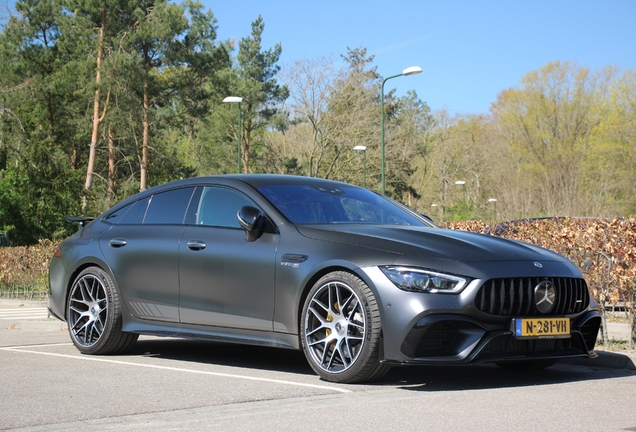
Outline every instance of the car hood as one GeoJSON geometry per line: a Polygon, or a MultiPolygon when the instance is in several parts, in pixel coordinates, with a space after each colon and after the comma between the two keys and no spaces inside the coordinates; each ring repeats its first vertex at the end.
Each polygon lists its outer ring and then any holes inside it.
{"type": "Polygon", "coordinates": [[[565,258],[551,251],[534,245],[487,235],[458,230],[405,226],[349,225],[307,225],[297,227],[298,231],[304,236],[314,239],[389,251],[393,253],[402,254],[401,258],[396,259],[392,264],[417,265],[429,265],[434,268],[448,268],[451,261],[457,265],[450,265],[460,272],[462,267],[468,272],[467,267],[485,269],[484,263],[490,263],[493,268],[511,267],[520,267],[511,263],[524,263],[523,268],[531,268],[535,262],[539,262],[552,272],[563,272],[563,263],[568,269],[565,273],[577,274],[578,270],[565,258]],[[467,264],[456,267],[460,263],[467,264]]]}

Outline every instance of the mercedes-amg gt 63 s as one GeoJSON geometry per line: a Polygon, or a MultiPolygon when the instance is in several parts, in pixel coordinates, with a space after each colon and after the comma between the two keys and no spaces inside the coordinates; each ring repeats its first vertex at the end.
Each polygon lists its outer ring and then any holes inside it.
{"type": "Polygon", "coordinates": [[[50,264],[50,312],[67,322],[71,339],[79,351],[88,354],[115,354],[132,346],[140,335],[167,335],[302,350],[314,371],[327,381],[350,383],[377,379],[394,365],[441,365],[492,362],[508,368],[536,369],[550,366],[563,357],[592,356],[600,324],[598,306],[590,297],[586,282],[579,270],[564,257],[536,246],[486,235],[440,228],[425,217],[392,200],[362,188],[323,179],[276,175],[226,175],[181,180],[150,189],[123,201],[95,219],[75,218],[82,228],[59,245],[50,264]]]}

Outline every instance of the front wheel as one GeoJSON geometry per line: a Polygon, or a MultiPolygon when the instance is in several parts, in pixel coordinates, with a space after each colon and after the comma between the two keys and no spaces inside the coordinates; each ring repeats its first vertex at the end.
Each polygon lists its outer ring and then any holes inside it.
{"type": "Polygon", "coordinates": [[[351,383],[367,381],[379,378],[387,372],[390,367],[379,363],[379,349],[381,329],[380,315],[377,303],[373,294],[367,285],[358,277],[346,272],[339,271],[330,273],[320,279],[309,292],[302,311],[301,328],[301,340],[304,353],[310,365],[317,374],[327,381],[343,383],[351,383]]]}
{"type": "Polygon", "coordinates": [[[112,354],[122,352],[134,344],[139,335],[122,332],[122,322],[120,300],[111,278],[105,271],[98,267],[89,267],[79,274],[72,285],[67,304],[67,320],[69,333],[74,344],[80,352],[87,354],[112,354]]]}

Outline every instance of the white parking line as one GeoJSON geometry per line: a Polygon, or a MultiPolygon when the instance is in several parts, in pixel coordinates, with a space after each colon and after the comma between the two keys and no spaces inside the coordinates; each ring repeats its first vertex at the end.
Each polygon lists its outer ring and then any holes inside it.
{"type": "Polygon", "coordinates": [[[7,350],[7,349],[14,350],[20,350],[38,347],[38,348],[45,347],[67,346],[74,345],[70,342],[63,342],[63,343],[41,344],[34,344],[30,345],[16,346],[0,347],[0,349],[7,350]]]}
{"type": "MultiPolygon", "coordinates": [[[[225,373],[204,371],[155,365],[142,364],[131,362],[107,359],[99,357],[81,356],[35,351],[29,349],[25,349],[21,347],[5,347],[0,350],[22,353],[26,353],[82,360],[99,362],[156,369],[206,375],[246,380],[265,382],[286,385],[319,389],[333,391],[343,393],[351,393],[351,390],[335,387],[281,380],[225,373]]],[[[39,347],[46,345],[37,345],[39,347]]],[[[50,345],[54,346],[59,344],[50,345]]]]}

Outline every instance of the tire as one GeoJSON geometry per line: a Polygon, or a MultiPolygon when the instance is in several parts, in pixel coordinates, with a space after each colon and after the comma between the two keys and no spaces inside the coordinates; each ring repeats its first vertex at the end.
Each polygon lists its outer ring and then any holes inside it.
{"type": "Polygon", "coordinates": [[[381,323],[379,309],[373,293],[361,279],[347,272],[337,271],[326,275],[316,282],[308,294],[302,311],[301,322],[301,342],[304,353],[312,369],[324,380],[340,383],[355,383],[378,379],[389,371],[389,366],[379,363],[379,345],[381,341],[381,323]]]}
{"type": "Polygon", "coordinates": [[[526,360],[522,361],[500,362],[495,363],[500,367],[507,370],[524,371],[541,370],[547,368],[555,364],[560,360],[556,359],[546,359],[544,360],[526,360]]]}
{"type": "Polygon", "coordinates": [[[135,334],[122,332],[122,321],[120,300],[111,277],[105,271],[98,267],[89,267],[82,271],[73,282],[67,302],[67,320],[69,333],[74,344],[80,352],[87,354],[103,355],[120,353],[128,349],[136,342],[139,335],[135,334]]]}

